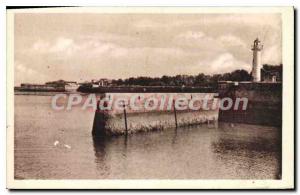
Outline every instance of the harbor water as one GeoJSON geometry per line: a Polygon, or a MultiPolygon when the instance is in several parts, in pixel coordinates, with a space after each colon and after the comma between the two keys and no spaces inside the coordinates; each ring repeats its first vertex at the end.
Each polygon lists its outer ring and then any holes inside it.
{"type": "Polygon", "coordinates": [[[79,106],[71,110],[54,111],[51,107],[51,95],[28,95],[15,95],[14,126],[15,135],[14,144],[14,173],[16,179],[278,179],[281,170],[280,129],[276,127],[241,124],[222,123],[196,126],[152,132],[132,134],[127,137],[123,136],[93,139],[91,134],[94,116],[94,110],[84,110],[79,106]]]}

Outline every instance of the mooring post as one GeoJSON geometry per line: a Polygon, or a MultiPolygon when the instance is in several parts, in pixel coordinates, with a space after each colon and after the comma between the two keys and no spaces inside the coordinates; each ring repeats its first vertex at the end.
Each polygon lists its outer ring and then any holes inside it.
{"type": "Polygon", "coordinates": [[[174,113],[175,121],[176,129],[178,127],[177,122],[177,117],[175,104],[175,100],[173,100],[173,105],[174,113]]]}
{"type": "Polygon", "coordinates": [[[99,109],[99,102],[101,101],[97,101],[97,107],[95,111],[94,119],[93,124],[92,134],[94,137],[98,135],[102,132],[101,129],[102,128],[101,123],[103,119],[99,109]]]}
{"type": "Polygon", "coordinates": [[[127,122],[127,118],[126,109],[125,102],[123,102],[123,110],[124,114],[125,126],[125,133],[127,137],[128,134],[127,122]]]}

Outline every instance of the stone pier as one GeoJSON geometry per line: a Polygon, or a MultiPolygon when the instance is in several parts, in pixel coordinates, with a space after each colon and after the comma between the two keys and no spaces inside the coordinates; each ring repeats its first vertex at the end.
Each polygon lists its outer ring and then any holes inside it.
{"type": "Polygon", "coordinates": [[[129,100],[134,97],[134,105],[135,109],[132,108],[129,101],[123,103],[123,109],[116,109],[108,110],[98,109],[95,113],[93,128],[93,136],[104,135],[116,135],[129,134],[139,132],[153,131],[162,130],[168,128],[174,128],[182,126],[186,126],[218,121],[219,110],[218,103],[213,102],[218,102],[217,93],[104,93],[99,102],[100,103],[101,99],[111,100],[108,104],[116,105],[115,104],[116,99],[121,98],[125,100],[129,100]],[[177,110],[174,105],[176,101],[181,98],[186,98],[188,101],[184,103],[191,104],[192,102],[195,107],[199,107],[201,109],[195,110],[188,108],[177,110]],[[201,105],[204,103],[200,100],[205,98],[208,100],[206,106],[201,105]],[[144,107],[146,105],[151,108],[150,110],[144,107]],[[150,101],[154,99],[158,100],[158,102],[150,101]]]}

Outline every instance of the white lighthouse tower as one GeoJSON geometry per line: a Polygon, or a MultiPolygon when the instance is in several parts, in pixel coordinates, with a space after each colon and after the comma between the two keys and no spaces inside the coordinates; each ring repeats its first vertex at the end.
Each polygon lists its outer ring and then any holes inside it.
{"type": "Polygon", "coordinates": [[[262,68],[261,59],[261,51],[263,50],[263,46],[258,38],[254,40],[254,43],[252,48],[253,52],[253,63],[252,72],[253,82],[260,82],[261,80],[261,66],[262,68]]]}

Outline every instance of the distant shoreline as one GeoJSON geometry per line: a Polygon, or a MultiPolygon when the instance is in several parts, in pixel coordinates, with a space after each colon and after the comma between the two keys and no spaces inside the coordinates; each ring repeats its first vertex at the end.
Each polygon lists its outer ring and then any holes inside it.
{"type": "Polygon", "coordinates": [[[28,95],[44,96],[51,96],[57,94],[63,94],[61,93],[66,94],[80,94],[85,95],[85,93],[81,93],[76,91],[70,92],[64,91],[66,92],[55,92],[51,91],[53,92],[41,91],[14,91],[14,95],[26,95],[30,96],[28,95]]]}

